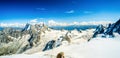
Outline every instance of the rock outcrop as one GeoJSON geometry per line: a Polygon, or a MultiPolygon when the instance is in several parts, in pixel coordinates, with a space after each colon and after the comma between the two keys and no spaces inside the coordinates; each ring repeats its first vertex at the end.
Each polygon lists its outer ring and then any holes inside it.
{"type": "Polygon", "coordinates": [[[94,30],[93,39],[95,37],[99,34],[100,34],[104,33],[104,29],[103,25],[99,25],[99,27],[98,25],[95,31],[94,30]]]}
{"type": "Polygon", "coordinates": [[[114,34],[115,33],[116,33],[120,34],[120,18],[118,21],[112,24],[111,23],[107,25],[109,26],[105,29],[104,29],[102,25],[98,26],[95,31],[93,37],[93,38],[97,36],[99,34],[103,34],[102,38],[103,37],[115,37],[114,34]],[[105,31],[104,32],[104,30],[105,30],[105,31]]]}
{"type": "Polygon", "coordinates": [[[22,53],[31,48],[36,46],[40,45],[41,41],[42,43],[41,38],[41,34],[46,32],[48,29],[48,27],[44,25],[40,26],[39,24],[32,25],[27,23],[23,29],[18,30],[13,28],[8,27],[4,28],[1,32],[0,30],[0,50],[5,49],[9,51],[10,50],[10,52],[9,52],[2,50],[4,51],[0,53],[0,55],[5,54],[11,54],[18,53],[22,53]],[[11,50],[8,48],[10,48],[9,46],[10,44],[12,48],[12,46],[14,46],[13,49],[11,50]],[[5,47],[1,45],[6,45],[6,47],[5,47]],[[19,45],[16,47],[13,45],[15,45],[19,45]]]}
{"type": "Polygon", "coordinates": [[[55,40],[52,40],[48,42],[43,50],[44,51],[49,50],[54,48],[55,40]]]}
{"type": "Polygon", "coordinates": [[[107,27],[105,34],[104,32],[104,37],[109,36],[110,37],[114,37],[113,31],[114,32],[115,32],[119,34],[120,34],[120,18],[118,21],[112,24],[108,24],[110,25],[107,27]]]}

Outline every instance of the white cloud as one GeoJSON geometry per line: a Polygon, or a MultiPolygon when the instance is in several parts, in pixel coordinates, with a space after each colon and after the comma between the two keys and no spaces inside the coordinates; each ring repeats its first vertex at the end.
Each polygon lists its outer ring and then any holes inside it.
{"type": "Polygon", "coordinates": [[[63,22],[61,23],[62,22],[57,22],[53,20],[49,20],[48,22],[48,26],[67,26],[68,24],[63,22]]]}
{"type": "Polygon", "coordinates": [[[63,26],[76,25],[98,25],[102,24],[105,25],[109,23],[113,23],[110,21],[97,21],[99,22],[95,21],[83,22],[77,22],[67,23],[61,22],[57,22],[53,20],[49,20],[48,23],[49,26],[63,26]]]}
{"type": "Polygon", "coordinates": [[[90,21],[88,22],[80,22],[80,25],[101,25],[99,24],[105,25],[109,23],[113,23],[110,21],[90,21]]]}
{"type": "Polygon", "coordinates": [[[77,22],[72,22],[75,24],[80,24],[77,22]]]}
{"type": "Polygon", "coordinates": [[[0,27],[21,27],[25,26],[25,24],[17,23],[0,23],[0,27]]]}
{"type": "Polygon", "coordinates": [[[53,21],[55,20],[49,20],[48,23],[49,26],[55,26],[59,24],[60,23],[53,21]]]}
{"type": "MultiPolygon", "coordinates": [[[[30,24],[34,24],[32,25],[37,24],[42,24],[40,25],[45,24],[47,24],[49,26],[64,26],[77,25],[97,25],[101,24],[105,25],[109,23],[113,23],[110,21],[93,21],[85,22],[87,21],[83,22],[73,22],[69,23],[63,22],[59,22],[52,20],[47,21],[49,22],[45,22],[39,21],[41,22],[36,21],[39,19],[32,19],[34,20],[30,20],[30,24]]],[[[25,24],[17,23],[0,23],[0,26],[3,27],[21,27],[25,26],[25,24]]]]}
{"type": "Polygon", "coordinates": [[[71,13],[69,14],[76,12],[74,10],[70,10],[65,12],[66,13],[71,13]]]}
{"type": "Polygon", "coordinates": [[[30,23],[37,23],[37,19],[32,19],[34,20],[30,20],[30,23]]]}
{"type": "Polygon", "coordinates": [[[53,20],[49,20],[48,23],[49,24],[55,24],[57,23],[53,20]]]}

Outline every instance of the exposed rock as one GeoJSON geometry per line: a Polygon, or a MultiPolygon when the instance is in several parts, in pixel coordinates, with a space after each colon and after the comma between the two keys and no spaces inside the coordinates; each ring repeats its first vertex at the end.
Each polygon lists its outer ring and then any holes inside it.
{"type": "Polygon", "coordinates": [[[106,29],[105,33],[104,33],[103,37],[107,37],[105,36],[109,35],[109,37],[114,37],[113,33],[112,29],[113,31],[114,24],[109,24],[107,28],[106,29]]]}
{"type": "Polygon", "coordinates": [[[12,28],[9,28],[9,27],[8,28],[4,28],[4,30],[3,31],[0,31],[0,41],[1,43],[8,43],[14,40],[13,38],[18,38],[22,36],[22,34],[21,31],[18,30],[16,30],[12,28]],[[12,38],[12,37],[14,37],[12,38]]]}
{"type": "Polygon", "coordinates": [[[114,31],[120,34],[120,19],[115,23],[114,30],[114,31]]]}
{"type": "MultiPolygon", "coordinates": [[[[10,49],[11,52],[8,52],[4,51],[6,52],[3,51],[3,53],[1,52],[3,54],[7,54],[14,53],[12,54],[17,53],[22,53],[31,48],[41,44],[42,43],[41,38],[41,34],[46,32],[48,29],[49,28],[45,25],[40,26],[39,24],[32,25],[27,23],[23,29],[22,30],[18,30],[13,28],[8,27],[3,29],[5,30],[0,31],[0,49],[1,48],[5,48],[4,47],[1,46],[1,44],[7,45],[8,46],[9,43],[12,43],[11,45],[15,46],[14,45],[13,43],[17,44],[18,44],[18,47],[14,47],[11,51],[10,49]],[[12,52],[13,50],[15,52],[12,52]]],[[[7,50],[9,51],[9,48],[8,50],[7,47],[6,48],[7,50]]]]}
{"type": "Polygon", "coordinates": [[[108,34],[109,37],[114,37],[114,36],[113,32],[119,33],[120,35],[120,18],[116,23],[110,24],[109,25],[107,28],[105,34],[104,32],[104,36],[105,38],[108,34]]]}
{"type": "Polygon", "coordinates": [[[69,42],[67,43],[71,43],[71,37],[72,39],[71,32],[69,30],[65,35],[64,37],[63,35],[63,40],[65,40],[69,42]]]}
{"type": "Polygon", "coordinates": [[[43,50],[44,51],[49,50],[54,48],[55,40],[52,40],[48,42],[43,50]]]}
{"type": "Polygon", "coordinates": [[[101,34],[104,33],[104,29],[103,25],[99,25],[94,32],[93,37],[93,38],[97,36],[97,34],[101,34]]]}
{"type": "MultiPolygon", "coordinates": [[[[46,25],[42,24],[44,25],[37,24],[33,25],[29,24],[25,24],[27,25],[21,30],[16,30],[12,28],[7,28],[2,31],[0,31],[0,50],[1,54],[0,55],[6,54],[25,53],[30,53],[28,54],[34,53],[39,51],[40,52],[52,49],[58,47],[59,47],[63,45],[64,47],[64,43],[66,45],[69,43],[73,44],[71,43],[76,42],[73,40],[77,39],[79,40],[80,38],[81,40],[81,37],[85,39],[85,41],[89,37],[88,33],[86,36],[86,34],[85,35],[84,32],[84,31],[81,32],[82,34],[79,34],[81,33],[79,31],[75,30],[71,31],[65,30],[64,31],[49,29],[46,25]],[[84,34],[84,35],[82,35],[83,33],[84,34]],[[6,45],[5,47],[3,46],[6,45]],[[4,50],[5,48],[5,52],[4,50]]],[[[88,31],[85,32],[87,33],[88,31]]]]}
{"type": "Polygon", "coordinates": [[[104,27],[101,25],[98,26],[96,29],[93,36],[93,38],[96,37],[98,34],[103,34],[102,37],[116,37],[114,36],[114,32],[116,32],[117,33],[120,34],[120,19],[118,21],[112,24],[111,23],[108,24],[108,27],[106,29],[104,29],[104,27]],[[104,31],[104,30],[106,30],[104,31]]]}
{"type": "Polygon", "coordinates": [[[58,46],[62,45],[63,37],[61,35],[60,38],[57,39],[55,43],[55,47],[60,47],[58,46]]]}
{"type": "Polygon", "coordinates": [[[27,23],[23,29],[22,28],[22,32],[25,31],[30,30],[31,25],[27,23]]]}

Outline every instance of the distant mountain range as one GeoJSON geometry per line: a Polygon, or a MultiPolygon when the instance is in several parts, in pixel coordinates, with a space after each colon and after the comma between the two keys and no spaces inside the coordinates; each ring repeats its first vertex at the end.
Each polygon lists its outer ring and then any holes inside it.
{"type": "Polygon", "coordinates": [[[63,30],[61,29],[68,30],[75,30],[73,29],[80,30],[93,29],[97,27],[97,25],[72,25],[70,26],[51,26],[50,28],[57,30],[63,30]]]}
{"type": "MultiPolygon", "coordinates": [[[[68,30],[74,30],[74,29],[78,30],[82,30],[91,29],[92,27],[92,29],[97,27],[97,25],[72,25],[68,26],[50,26],[49,28],[57,30],[63,30],[61,29],[68,30]]],[[[21,27],[12,27],[12,28],[20,30],[23,28],[21,27]]],[[[7,27],[0,27],[0,30],[2,30],[7,27]]],[[[26,23],[26,25],[27,25],[27,24],[26,23]]],[[[26,28],[27,28],[27,27],[26,26],[26,28]]]]}

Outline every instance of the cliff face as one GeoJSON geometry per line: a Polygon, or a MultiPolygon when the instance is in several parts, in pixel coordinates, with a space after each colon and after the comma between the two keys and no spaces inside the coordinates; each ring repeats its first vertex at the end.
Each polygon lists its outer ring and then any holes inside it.
{"type": "Polygon", "coordinates": [[[93,29],[91,29],[79,32],[80,31],[74,30],[70,31],[66,30],[62,31],[64,30],[60,31],[62,30],[56,30],[48,28],[47,26],[43,24],[42,26],[38,24],[33,25],[29,24],[26,24],[24,28],[21,30],[17,30],[13,28],[5,28],[4,30],[0,31],[0,55],[7,55],[16,54],[23,53],[30,54],[38,52],[48,51],[57,47],[61,47],[59,46],[70,44],[75,43],[79,41],[80,43],[87,42],[90,40],[93,34],[93,29]]]}
{"type": "MultiPolygon", "coordinates": [[[[41,56],[45,56],[46,55],[51,57],[51,55],[55,55],[54,56],[58,53],[62,51],[66,53],[64,54],[68,55],[64,57],[71,56],[67,58],[78,58],[80,57],[79,55],[83,56],[84,52],[86,52],[85,54],[92,56],[90,55],[96,55],[94,54],[98,55],[94,57],[97,58],[98,56],[102,58],[101,56],[100,54],[101,54],[103,54],[102,56],[104,56],[104,54],[104,52],[102,52],[100,51],[104,51],[108,52],[109,51],[113,52],[112,48],[114,49],[112,45],[109,43],[113,43],[117,43],[116,44],[113,45],[119,44],[119,38],[120,36],[119,36],[120,24],[118,20],[117,22],[113,24],[109,24],[109,26],[107,28],[102,25],[99,25],[94,32],[94,29],[82,30],[81,31],[75,30],[67,31],[69,30],[59,30],[49,29],[46,25],[42,25],[42,26],[38,24],[33,25],[29,24],[25,24],[27,25],[21,30],[16,30],[13,28],[5,28],[4,30],[0,31],[0,55],[4,55],[19,54],[21,55],[21,53],[24,54],[28,54],[33,55],[33,53],[39,52],[40,54],[37,54],[39,55],[43,55],[38,57],[44,58],[41,56]],[[114,39],[109,38],[105,38],[108,34],[109,36],[114,35],[115,37],[114,39]],[[102,37],[96,37],[100,34],[102,34],[102,37]],[[92,36],[94,36],[97,38],[92,38],[92,36]],[[105,47],[105,50],[103,50],[103,47],[105,47]],[[118,35],[119,37],[117,39],[117,37],[118,35]],[[40,53],[44,53],[46,54],[42,54],[40,53]],[[99,55],[99,51],[100,52],[102,53],[100,53],[99,55]],[[86,44],[87,44],[88,44],[87,47],[86,44]],[[85,47],[86,45],[86,49],[85,48],[85,47]],[[107,49],[109,48],[110,50],[107,49]],[[104,38],[102,38],[103,36],[104,38]],[[108,44],[107,42],[108,40],[108,44]],[[83,45],[83,49],[82,47],[83,45]],[[97,52],[98,54],[96,54],[97,52]],[[109,41],[110,39],[110,42],[109,41]]],[[[113,53],[110,54],[112,55],[108,55],[108,53],[106,53],[105,54],[109,56],[113,55],[113,53]]],[[[115,48],[120,48],[119,46],[114,46],[115,48]]],[[[85,56],[87,57],[85,58],[90,58],[90,57],[85,56]]],[[[114,51],[117,52],[116,49],[114,51]]],[[[95,56],[91,57],[91,58],[95,58],[93,57],[95,56]]],[[[109,58],[108,56],[107,58],[109,58]]],[[[120,49],[117,49],[118,50],[120,49]]],[[[106,58],[106,55],[105,57],[106,58]]]]}
{"type": "Polygon", "coordinates": [[[99,25],[96,29],[94,33],[93,37],[95,37],[99,34],[105,34],[101,37],[108,37],[106,36],[110,37],[114,37],[114,33],[113,35],[114,32],[120,34],[120,18],[118,21],[112,24],[111,23],[107,25],[109,26],[106,28],[102,27],[99,25]]]}
{"type": "Polygon", "coordinates": [[[13,28],[7,27],[9,28],[4,28],[4,30],[0,31],[0,55],[8,54],[21,53],[27,50],[40,44],[41,43],[40,39],[41,41],[41,36],[42,32],[44,34],[43,32],[47,31],[47,27],[41,26],[38,25],[40,24],[32,25],[27,23],[23,29],[21,30],[17,30],[13,28]],[[43,30],[44,29],[46,30],[43,30]]]}

